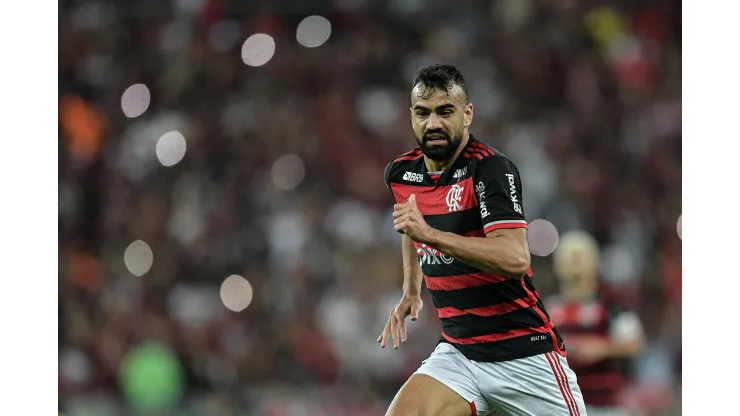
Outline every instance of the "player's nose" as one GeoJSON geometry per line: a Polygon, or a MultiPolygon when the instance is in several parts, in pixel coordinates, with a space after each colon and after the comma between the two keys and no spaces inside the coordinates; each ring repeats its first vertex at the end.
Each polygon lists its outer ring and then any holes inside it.
{"type": "Polygon", "coordinates": [[[427,130],[437,130],[442,128],[441,119],[438,115],[432,113],[428,119],[427,130]]]}

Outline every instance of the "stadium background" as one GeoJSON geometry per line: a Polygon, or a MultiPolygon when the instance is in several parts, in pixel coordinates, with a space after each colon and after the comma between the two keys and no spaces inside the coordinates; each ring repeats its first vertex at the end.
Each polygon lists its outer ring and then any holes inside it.
{"type": "MultiPolygon", "coordinates": [[[[59,0],[59,406],[67,415],[381,415],[400,385],[434,347],[440,328],[428,297],[422,320],[411,325],[410,342],[397,352],[381,350],[374,341],[401,291],[399,240],[390,223],[391,198],[382,181],[382,169],[393,156],[414,146],[407,110],[411,77],[418,67],[433,62],[455,63],[465,74],[476,113],[472,131],[508,154],[522,171],[526,217],[550,221],[560,233],[580,228],[591,232],[601,244],[603,284],[626,305],[638,311],[648,336],[648,349],[632,366],[633,381],[623,400],[631,415],[680,415],[681,343],[681,244],[676,229],[681,210],[681,26],[679,1],[481,0],[326,0],[237,1],[227,0],[59,0]]],[[[545,296],[557,290],[549,256],[533,257],[537,286],[545,296]]],[[[547,253],[553,237],[546,231],[532,234],[532,245],[547,253]]]]}

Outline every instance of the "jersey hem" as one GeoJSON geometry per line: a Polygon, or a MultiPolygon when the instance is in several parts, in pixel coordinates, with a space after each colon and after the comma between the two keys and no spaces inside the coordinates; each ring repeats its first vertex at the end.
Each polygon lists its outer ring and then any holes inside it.
{"type": "Polygon", "coordinates": [[[523,351],[516,351],[518,352],[503,355],[489,356],[485,354],[471,352],[459,347],[457,344],[450,342],[443,338],[437,343],[445,343],[449,344],[458,350],[464,356],[471,361],[492,363],[508,361],[525,358],[550,352],[560,353],[554,349],[553,344],[544,345],[541,347],[536,347],[523,351]]]}

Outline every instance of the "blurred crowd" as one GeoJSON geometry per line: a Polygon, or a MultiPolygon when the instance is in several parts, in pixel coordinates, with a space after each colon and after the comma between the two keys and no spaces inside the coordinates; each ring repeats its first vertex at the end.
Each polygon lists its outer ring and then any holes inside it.
{"type": "MultiPolygon", "coordinates": [[[[59,0],[59,407],[67,415],[263,415],[267,416],[382,415],[397,389],[436,345],[440,328],[430,298],[420,320],[410,325],[409,342],[396,351],[380,349],[375,340],[401,292],[400,238],[391,225],[392,197],[383,184],[383,167],[396,155],[415,146],[409,118],[410,83],[417,68],[435,62],[455,64],[466,77],[476,117],[470,132],[506,153],[521,171],[526,217],[550,221],[559,231],[586,230],[600,242],[602,286],[625,306],[638,312],[647,333],[647,350],[632,365],[632,383],[624,396],[624,407],[633,415],[680,415],[681,343],[681,243],[676,229],[681,211],[681,21],[679,1],[599,0],[299,0],[59,0]],[[306,47],[295,34],[302,19],[320,14],[332,24],[329,39],[318,47],[306,47]],[[244,41],[260,32],[274,39],[274,52],[264,65],[250,66],[248,58],[266,51],[245,51],[244,41]],[[164,164],[157,142],[168,132],[179,132],[187,147],[183,158],[164,164]],[[239,293],[246,308],[236,313],[223,305],[231,290],[220,285],[233,274],[249,282],[239,293]],[[154,257],[125,255],[131,242],[141,240],[154,257]],[[134,84],[144,84],[144,94],[125,94],[134,84]]],[[[544,296],[558,291],[550,257],[532,257],[536,285],[544,296]]]]}

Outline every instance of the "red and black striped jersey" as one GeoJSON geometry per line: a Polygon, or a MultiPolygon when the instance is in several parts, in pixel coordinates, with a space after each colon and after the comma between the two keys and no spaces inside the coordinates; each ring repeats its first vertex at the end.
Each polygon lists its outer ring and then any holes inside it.
{"type": "MultiPolygon", "coordinates": [[[[642,328],[637,317],[633,313],[623,310],[612,302],[608,302],[601,297],[595,296],[579,302],[565,302],[557,296],[548,300],[552,318],[557,324],[564,339],[572,344],[572,348],[576,347],[580,338],[622,339],[640,337],[642,328]]],[[[607,359],[594,363],[582,363],[572,357],[568,363],[577,375],[579,384],[586,404],[592,406],[615,406],[619,404],[619,397],[627,381],[624,360],[612,359],[607,359]]]]}
{"type": "MultiPolygon", "coordinates": [[[[552,351],[565,355],[564,346],[532,282],[532,272],[519,279],[512,279],[479,269],[422,244],[415,244],[424,279],[442,323],[442,342],[450,343],[471,360],[489,362],[512,360],[552,351]]],[[[416,148],[394,159],[385,169],[385,181],[397,203],[405,203],[412,194],[416,195],[417,206],[430,226],[440,230],[470,237],[484,237],[493,230],[505,228],[527,228],[527,223],[523,212],[521,180],[515,165],[500,152],[470,135],[470,139],[465,149],[448,170],[440,173],[428,172],[420,149],[416,148]]]]}

